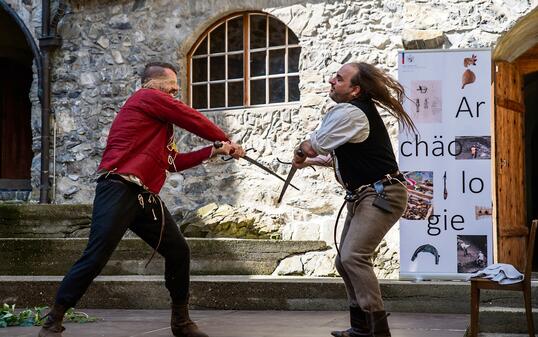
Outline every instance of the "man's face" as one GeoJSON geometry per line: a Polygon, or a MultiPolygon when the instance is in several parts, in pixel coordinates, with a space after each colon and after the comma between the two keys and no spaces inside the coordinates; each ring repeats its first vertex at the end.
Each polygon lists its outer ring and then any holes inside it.
{"type": "Polygon", "coordinates": [[[177,75],[171,70],[167,68],[165,68],[166,77],[167,79],[163,87],[164,91],[174,97],[179,93],[179,87],[177,83],[177,75]]]}
{"type": "Polygon", "coordinates": [[[146,82],[143,86],[145,88],[149,88],[156,89],[171,95],[172,97],[176,97],[179,92],[179,87],[177,83],[177,77],[175,73],[171,70],[167,68],[164,68],[164,74],[150,80],[146,82]]]}
{"type": "Polygon", "coordinates": [[[354,66],[346,64],[340,68],[337,72],[329,81],[331,87],[329,95],[331,99],[337,103],[349,102],[350,101],[357,97],[360,91],[360,87],[355,85],[351,85],[351,78],[356,74],[358,70],[354,66]]]}

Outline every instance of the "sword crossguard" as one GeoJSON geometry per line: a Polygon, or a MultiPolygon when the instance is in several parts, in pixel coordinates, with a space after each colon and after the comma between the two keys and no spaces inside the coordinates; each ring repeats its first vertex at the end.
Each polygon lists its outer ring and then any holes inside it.
{"type": "MultiPolygon", "coordinates": [[[[224,161],[229,161],[233,159],[233,157],[230,157],[232,156],[226,158],[226,157],[223,156],[222,159],[224,161]]],[[[256,152],[258,151],[254,148],[249,148],[245,150],[245,153],[249,151],[253,151],[256,152]]]]}
{"type": "MultiPolygon", "coordinates": [[[[288,165],[292,165],[292,162],[289,162],[283,161],[278,158],[276,158],[279,163],[281,164],[288,165]]],[[[316,171],[316,169],[312,166],[307,166],[310,167],[312,169],[314,170],[312,171],[316,171]]]]}

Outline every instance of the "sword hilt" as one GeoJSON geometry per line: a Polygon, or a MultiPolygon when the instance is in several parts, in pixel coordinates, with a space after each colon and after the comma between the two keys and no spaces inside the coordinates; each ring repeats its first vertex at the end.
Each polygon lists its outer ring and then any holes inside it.
{"type": "MultiPolygon", "coordinates": [[[[223,161],[229,161],[233,159],[234,159],[230,154],[228,157],[224,156],[221,157],[223,161]]],[[[245,149],[245,153],[249,152],[247,151],[252,151],[256,152],[258,151],[254,148],[247,148],[249,149],[245,149]]],[[[231,155],[233,153],[232,151],[231,155]]]]}
{"type": "MultiPolygon", "coordinates": [[[[223,142],[221,141],[216,141],[213,143],[213,147],[216,149],[218,149],[222,147],[223,146],[223,142]]],[[[235,149],[232,149],[228,155],[232,155],[235,151],[235,149]]]]}

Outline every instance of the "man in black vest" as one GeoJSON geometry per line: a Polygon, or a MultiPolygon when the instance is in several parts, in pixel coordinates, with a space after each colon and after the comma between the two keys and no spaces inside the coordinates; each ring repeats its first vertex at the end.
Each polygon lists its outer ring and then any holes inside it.
{"type": "Polygon", "coordinates": [[[328,111],[319,128],[295,150],[293,164],[297,169],[312,165],[333,166],[337,180],[347,190],[346,201],[348,213],[343,227],[339,250],[336,260],[336,267],[345,282],[350,309],[351,328],[344,331],[334,331],[330,334],[336,337],[381,336],[391,336],[377,278],[373,270],[371,258],[374,251],[385,235],[404,212],[407,202],[407,190],[403,183],[405,181],[398,169],[388,133],[384,123],[377,110],[376,105],[385,109],[411,130],[416,130],[413,123],[402,107],[403,87],[386,73],[369,64],[363,63],[351,63],[343,65],[329,82],[331,85],[330,96],[337,104],[328,111]]]}

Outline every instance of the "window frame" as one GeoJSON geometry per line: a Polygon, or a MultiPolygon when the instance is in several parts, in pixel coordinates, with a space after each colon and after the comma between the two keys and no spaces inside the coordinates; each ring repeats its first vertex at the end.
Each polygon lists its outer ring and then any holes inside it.
{"type": "Polygon", "coordinates": [[[257,107],[298,103],[299,101],[289,101],[289,89],[288,82],[290,77],[300,76],[299,68],[296,72],[288,72],[289,60],[289,48],[299,48],[299,59],[301,48],[298,38],[288,26],[276,17],[268,13],[259,11],[250,11],[246,12],[233,13],[222,18],[217,21],[204,31],[187,54],[187,103],[192,106],[192,100],[193,84],[205,85],[207,91],[206,104],[206,108],[196,108],[201,111],[208,111],[257,107]],[[266,35],[266,40],[265,47],[250,49],[250,19],[252,15],[264,16],[266,25],[265,29],[266,35]],[[228,51],[228,22],[241,16],[243,20],[243,46],[242,50],[236,51],[228,51]],[[270,19],[278,20],[285,28],[285,41],[283,45],[275,46],[270,46],[269,32],[269,25],[270,19]],[[259,79],[265,79],[265,103],[257,104],[251,104],[250,89],[250,81],[259,79]],[[237,55],[242,53],[243,57],[243,76],[240,78],[228,79],[228,55],[237,55]],[[270,97],[269,83],[271,78],[284,78],[284,102],[270,103],[270,97]],[[228,106],[228,83],[243,82],[243,100],[242,105],[228,106]],[[265,75],[251,77],[251,64],[250,55],[254,52],[262,52],[265,51],[265,75]],[[284,50],[284,72],[276,74],[269,74],[270,54],[271,50],[284,50]],[[224,79],[220,80],[210,80],[210,59],[215,56],[224,56],[224,79]],[[210,84],[224,83],[224,106],[220,107],[211,107],[210,100],[210,84]],[[211,33],[222,25],[224,25],[224,51],[221,52],[211,53],[210,44],[211,33]],[[207,77],[205,81],[193,82],[193,60],[203,58],[207,59],[207,77]],[[204,41],[207,43],[205,54],[193,55],[204,41]],[[289,34],[291,31],[294,35],[298,43],[294,44],[289,44],[289,34]]]}

